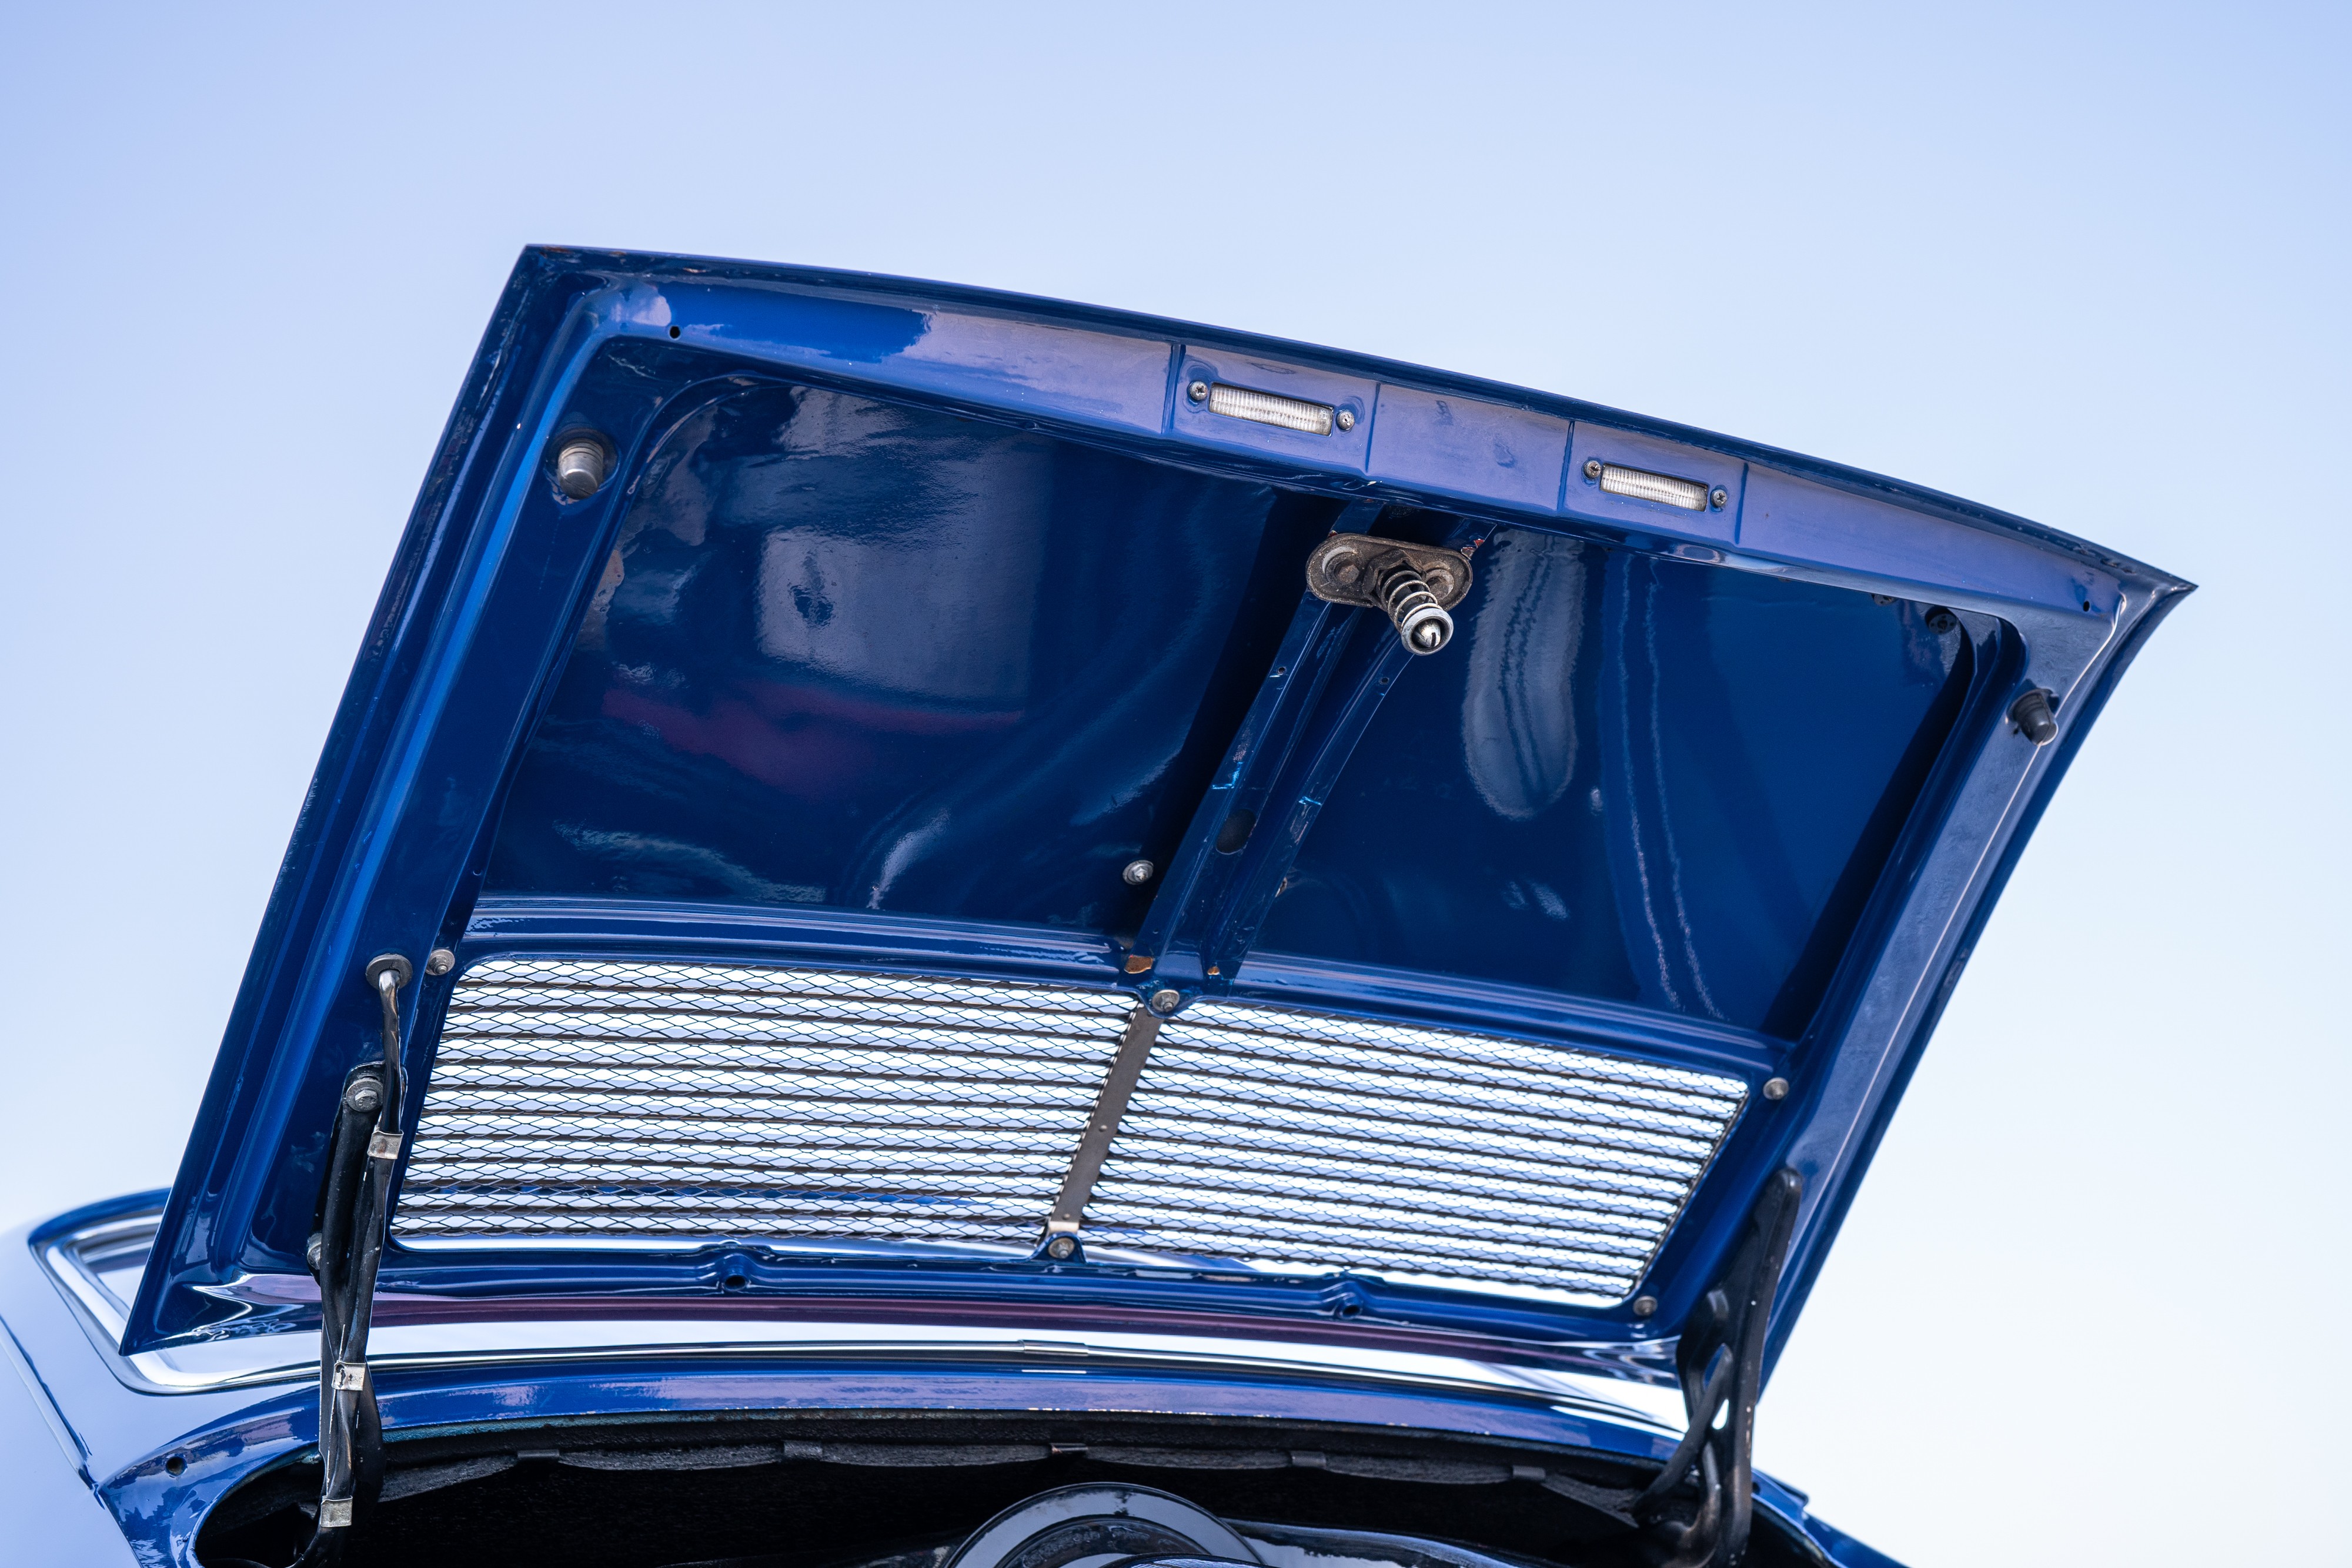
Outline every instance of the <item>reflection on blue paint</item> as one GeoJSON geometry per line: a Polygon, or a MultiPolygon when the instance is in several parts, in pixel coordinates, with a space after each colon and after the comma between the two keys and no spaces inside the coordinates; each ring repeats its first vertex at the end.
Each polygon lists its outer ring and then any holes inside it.
{"type": "MultiPolygon", "coordinates": [[[[1295,602],[1300,562],[1335,506],[935,413],[830,392],[766,386],[730,393],[686,419],[651,455],[557,694],[531,744],[496,844],[490,892],[818,904],[1117,932],[1132,930],[1150,896],[1118,875],[1137,857],[1166,862],[1295,602]]],[[[1867,596],[1507,528],[1484,550],[1456,646],[1402,679],[1341,778],[1264,931],[1259,949],[1517,982],[1793,1035],[1804,1023],[1967,681],[1961,639],[1867,596]]]]}
{"type": "Polygon", "coordinates": [[[1480,583],[1461,621],[1461,657],[1423,660],[1381,712],[1321,816],[1259,941],[1258,950],[1476,977],[1633,1002],[1790,1036],[1801,1030],[1955,714],[1969,674],[1962,638],[1927,630],[1916,605],[1506,529],[1479,558],[1480,583]]]}
{"type": "Polygon", "coordinates": [[[1233,639],[1247,649],[1279,634],[1246,592],[1263,535],[1297,533],[1300,556],[1331,508],[1284,507],[1271,489],[1167,469],[955,417],[824,392],[764,387],[729,397],[689,417],[652,456],[552,704],[531,745],[497,844],[488,883],[494,891],[815,904],[1102,929],[1137,918],[1151,890],[1129,886],[1119,870],[1139,855],[1165,857],[1231,725],[1208,690],[1233,639]]]}

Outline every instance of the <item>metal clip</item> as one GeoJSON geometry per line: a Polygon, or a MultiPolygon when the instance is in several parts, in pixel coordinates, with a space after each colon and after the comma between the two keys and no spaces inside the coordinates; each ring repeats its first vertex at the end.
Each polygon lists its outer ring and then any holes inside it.
{"type": "Polygon", "coordinates": [[[335,1364],[332,1380],[332,1386],[339,1391],[363,1391],[368,1386],[369,1370],[366,1362],[339,1362],[335,1364]]]}
{"type": "Polygon", "coordinates": [[[403,1146],[403,1135],[395,1133],[378,1132],[372,1134],[368,1148],[369,1157],[381,1160],[395,1160],[399,1158],[403,1146]]]}
{"type": "Polygon", "coordinates": [[[350,1499],[326,1499],[321,1500],[317,1523],[320,1530],[350,1528],[352,1524],[353,1500],[350,1499]]]}

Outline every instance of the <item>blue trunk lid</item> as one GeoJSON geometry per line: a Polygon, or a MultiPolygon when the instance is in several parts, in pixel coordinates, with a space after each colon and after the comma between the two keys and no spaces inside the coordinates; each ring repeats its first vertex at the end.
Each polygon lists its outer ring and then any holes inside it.
{"type": "Polygon", "coordinates": [[[1128,1325],[1671,1377],[1676,1333],[1728,1268],[1776,1172],[1802,1182],[1769,1343],[1782,1340],[2010,867],[2114,682],[2187,583],[2046,528],[1869,475],[1547,394],[1133,315],[861,274],[535,247],[518,263],[426,478],[298,823],[123,1341],[132,1352],[297,1323],[327,1140],[346,1072],[378,1051],[371,958],[407,957],[404,1174],[379,1288],[438,1312],[676,1312],[747,1292],[785,1315],[1128,1325]],[[1418,653],[1376,604],[1409,566],[1448,608],[1451,640],[1418,653]]]}

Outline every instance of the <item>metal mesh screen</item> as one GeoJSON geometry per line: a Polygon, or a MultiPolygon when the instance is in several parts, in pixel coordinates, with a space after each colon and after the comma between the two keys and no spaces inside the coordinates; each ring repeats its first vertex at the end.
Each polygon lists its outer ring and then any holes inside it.
{"type": "MultiPolygon", "coordinates": [[[[1036,1241],[1117,1050],[1132,1000],[1123,993],[787,968],[503,958],[474,965],[457,984],[438,1045],[393,1228],[404,1241],[510,1237],[871,1239],[1029,1248],[1036,1241]]],[[[1223,1001],[1200,1001],[1161,1027],[1084,1213],[1089,1246],[1538,1287],[1612,1301],[1631,1293],[1742,1105],[1742,1082],[1549,1045],[1223,1001]]]]}
{"type": "Polygon", "coordinates": [[[1114,993],[782,968],[499,959],[470,967],[456,988],[436,1053],[392,1230],[398,1239],[519,1235],[862,1237],[1030,1246],[1117,1044],[1130,1001],[1114,993]]]}
{"type": "Polygon", "coordinates": [[[1612,1301],[1630,1294],[1738,1111],[1746,1088],[1738,1079],[1661,1068],[1559,1047],[1225,1002],[1200,1002],[1163,1026],[1087,1208],[1091,1240],[1173,1252],[1546,1287],[1612,1301]]]}

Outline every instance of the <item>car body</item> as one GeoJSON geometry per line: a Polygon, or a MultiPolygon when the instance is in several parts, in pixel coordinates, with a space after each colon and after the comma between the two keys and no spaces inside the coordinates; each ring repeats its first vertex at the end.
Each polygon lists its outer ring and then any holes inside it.
{"type": "Polygon", "coordinates": [[[426,479],[305,803],[175,1186],[59,1216],[0,1250],[8,1514],[41,1562],[1066,1564],[1202,1557],[1273,1563],[1883,1562],[1748,1465],[1756,1397],[2011,866],[2109,691],[2187,583],[2043,527],[1870,475],[1555,396],[1185,324],[929,283],[694,258],[533,247],[517,264],[426,479]]]}

